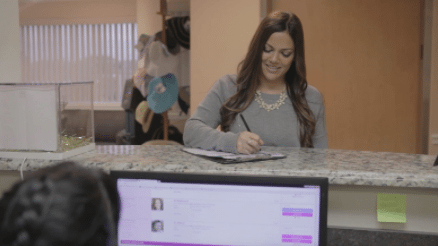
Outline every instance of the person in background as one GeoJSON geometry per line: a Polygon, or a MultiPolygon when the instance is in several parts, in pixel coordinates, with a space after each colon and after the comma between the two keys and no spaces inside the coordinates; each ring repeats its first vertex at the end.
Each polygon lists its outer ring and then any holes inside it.
{"type": "Polygon", "coordinates": [[[163,210],[163,202],[161,198],[152,198],[152,210],[163,210]]]}
{"type": "Polygon", "coordinates": [[[110,176],[99,170],[91,170],[72,162],[66,162],[42,169],[14,185],[9,191],[5,192],[0,201],[0,246],[7,246],[111,246],[117,246],[117,228],[120,210],[120,200],[115,182],[110,176]]]}
{"type": "Polygon", "coordinates": [[[163,222],[159,220],[156,220],[152,222],[152,232],[163,232],[164,228],[163,226],[163,222]]]}
{"type": "Polygon", "coordinates": [[[185,146],[218,151],[249,154],[257,152],[261,149],[261,145],[270,146],[279,146],[328,148],[323,98],[320,92],[314,87],[307,84],[304,51],[304,37],[302,25],[298,17],[292,13],[277,11],[272,13],[261,22],[254,35],[245,58],[239,65],[237,75],[227,75],[220,78],[212,87],[192,116],[186,123],[183,137],[185,146]],[[221,131],[215,130],[220,125],[221,131]]]}

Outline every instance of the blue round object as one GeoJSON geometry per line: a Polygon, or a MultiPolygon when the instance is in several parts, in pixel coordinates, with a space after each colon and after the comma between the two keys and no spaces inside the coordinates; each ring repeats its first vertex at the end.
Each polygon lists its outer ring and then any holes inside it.
{"type": "Polygon", "coordinates": [[[177,101],[178,97],[178,84],[176,78],[173,74],[170,73],[160,77],[156,77],[150,81],[148,89],[148,93],[147,100],[149,108],[156,113],[162,113],[171,108],[173,104],[177,101]]]}

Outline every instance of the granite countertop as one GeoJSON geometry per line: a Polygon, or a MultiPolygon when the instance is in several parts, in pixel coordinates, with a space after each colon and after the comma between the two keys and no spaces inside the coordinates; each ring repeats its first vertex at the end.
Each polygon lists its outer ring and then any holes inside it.
{"type": "MultiPolygon", "coordinates": [[[[438,167],[432,167],[436,156],[398,153],[361,151],[324,149],[315,149],[280,147],[264,147],[263,150],[285,154],[287,158],[283,159],[225,165],[204,159],[181,151],[182,146],[165,146],[101,145],[96,146],[96,150],[67,159],[79,162],[86,166],[108,170],[128,170],[178,172],[238,174],[325,177],[329,177],[329,184],[340,185],[359,185],[405,187],[432,188],[438,188],[438,167]]],[[[25,160],[23,170],[29,172],[60,161],[35,160],[25,160]]],[[[23,159],[12,159],[0,158],[0,170],[20,170],[23,159]]]]}

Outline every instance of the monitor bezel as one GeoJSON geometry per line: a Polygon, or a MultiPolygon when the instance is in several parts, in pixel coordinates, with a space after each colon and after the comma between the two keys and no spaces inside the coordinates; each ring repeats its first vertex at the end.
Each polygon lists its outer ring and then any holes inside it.
{"type": "Polygon", "coordinates": [[[313,177],[291,176],[275,176],[257,175],[212,173],[191,173],[169,172],[134,171],[110,170],[110,176],[116,180],[121,179],[150,179],[159,180],[163,182],[194,183],[201,184],[214,184],[245,185],[264,186],[287,187],[303,187],[306,185],[313,186],[319,186],[321,195],[320,200],[320,217],[319,240],[319,246],[327,246],[327,223],[328,201],[328,177],[313,177]]]}

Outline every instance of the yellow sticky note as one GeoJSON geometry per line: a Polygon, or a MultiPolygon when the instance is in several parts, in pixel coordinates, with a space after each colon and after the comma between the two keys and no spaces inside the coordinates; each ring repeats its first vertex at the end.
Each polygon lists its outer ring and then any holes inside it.
{"type": "Polygon", "coordinates": [[[383,193],[377,193],[377,220],[380,222],[391,222],[406,223],[406,195],[401,194],[383,193]]]}

